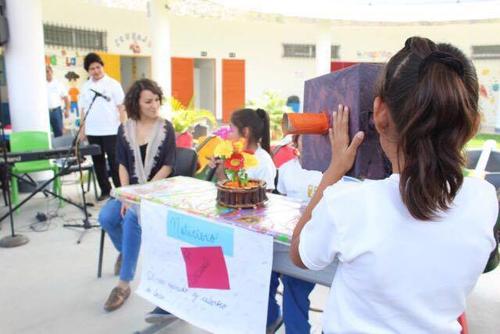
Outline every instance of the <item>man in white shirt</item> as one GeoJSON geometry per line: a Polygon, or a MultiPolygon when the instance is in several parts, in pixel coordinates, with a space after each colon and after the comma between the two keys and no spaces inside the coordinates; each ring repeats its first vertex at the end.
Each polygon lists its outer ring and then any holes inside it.
{"type": "Polygon", "coordinates": [[[63,114],[61,106],[62,102],[64,101],[65,108],[64,117],[68,117],[69,113],[70,105],[66,88],[57,80],[53,78],[53,70],[51,66],[47,64],[46,68],[46,72],[48,104],[50,121],[50,124],[55,137],[62,136],[63,132],[63,114]]]}
{"type": "Polygon", "coordinates": [[[80,97],[81,104],[82,120],[86,120],[82,123],[81,140],[86,136],[90,144],[98,144],[101,148],[101,154],[92,156],[95,170],[101,191],[98,201],[106,200],[109,197],[111,189],[106,162],[106,156],[107,156],[113,182],[115,187],[119,187],[120,183],[118,175],[118,169],[115,157],[117,132],[120,122],[121,107],[124,99],[124,92],[119,82],[107,76],[104,70],[104,64],[100,56],[95,53],[88,53],[84,60],[84,67],[89,75],[89,79],[84,83],[80,97]]]}

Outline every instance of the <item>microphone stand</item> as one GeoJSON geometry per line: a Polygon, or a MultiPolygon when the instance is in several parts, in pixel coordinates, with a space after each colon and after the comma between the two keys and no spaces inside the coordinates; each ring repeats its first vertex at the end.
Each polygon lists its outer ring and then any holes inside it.
{"type": "Polygon", "coordinates": [[[76,157],[78,165],[79,176],[80,186],[82,193],[83,207],[84,215],[83,224],[63,224],[63,227],[79,228],[83,228],[83,230],[78,240],[77,239],[77,244],[80,244],[87,231],[92,228],[97,228],[101,226],[99,225],[91,224],[89,220],[89,214],[87,209],[87,205],[85,193],[86,193],[83,183],[83,176],[80,157],[79,148],[80,141],[79,137],[82,129],[82,125],[84,125],[93,105],[95,101],[99,95],[94,91],[94,96],[85,114],[84,118],[82,122],[80,122],[80,126],[73,140],[71,148],[75,147],[76,153],[76,157]]]}
{"type": "Polygon", "coordinates": [[[2,167],[6,169],[2,171],[2,186],[6,188],[6,193],[9,210],[10,223],[11,231],[11,235],[3,237],[0,241],[0,247],[8,248],[20,246],[25,244],[29,242],[29,239],[25,236],[20,234],[16,234],[14,228],[14,223],[12,206],[10,190],[9,169],[9,165],[7,161],[7,149],[6,144],[5,133],[3,123],[0,122],[0,127],[4,162],[2,167]]]}

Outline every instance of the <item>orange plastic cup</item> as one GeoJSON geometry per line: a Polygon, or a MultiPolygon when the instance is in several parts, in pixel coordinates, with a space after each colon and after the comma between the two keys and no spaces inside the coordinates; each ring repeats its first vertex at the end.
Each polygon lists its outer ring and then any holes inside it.
{"type": "Polygon", "coordinates": [[[324,113],[284,113],[282,120],[282,130],[285,135],[292,134],[327,134],[330,126],[329,121],[329,117],[324,113]]]}

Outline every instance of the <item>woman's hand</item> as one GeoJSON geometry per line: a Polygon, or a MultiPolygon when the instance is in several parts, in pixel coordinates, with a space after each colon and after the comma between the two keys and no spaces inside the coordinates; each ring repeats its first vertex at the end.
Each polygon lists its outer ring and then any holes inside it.
{"type": "Polygon", "coordinates": [[[333,113],[332,118],[332,127],[329,131],[330,142],[332,151],[330,164],[325,174],[329,174],[337,176],[340,175],[345,175],[352,167],[356,156],[357,150],[364,138],[364,133],[361,131],[357,133],[350,143],[349,134],[349,111],[348,107],[339,104],[338,111],[333,113]]]}
{"type": "Polygon", "coordinates": [[[125,215],[127,210],[128,210],[129,206],[128,204],[124,203],[123,202],[121,208],[120,212],[122,219],[125,215]]]}

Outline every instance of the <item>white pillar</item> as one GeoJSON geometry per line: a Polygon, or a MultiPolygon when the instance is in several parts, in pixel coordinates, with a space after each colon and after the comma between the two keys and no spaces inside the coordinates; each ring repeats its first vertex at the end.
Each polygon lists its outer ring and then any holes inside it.
{"type": "Polygon", "coordinates": [[[9,27],[10,37],[5,49],[5,55],[6,75],[8,87],[10,115],[13,131],[25,131],[30,130],[49,131],[49,118],[44,56],[44,45],[41,0],[7,0],[6,11],[9,27]]]}
{"type": "MultiPolygon", "coordinates": [[[[152,79],[158,83],[164,92],[164,96],[169,97],[171,96],[171,46],[170,23],[168,10],[165,6],[166,1],[156,0],[150,0],[148,9],[149,13],[151,36],[151,51],[152,55],[151,59],[152,79]]],[[[167,105],[163,107],[167,113],[166,117],[170,119],[170,106],[167,105]]]]}
{"type": "Polygon", "coordinates": [[[220,59],[216,59],[215,74],[215,81],[216,85],[215,89],[216,93],[215,103],[216,107],[216,119],[218,120],[222,120],[223,116],[223,112],[222,107],[223,100],[222,87],[223,89],[222,80],[222,62],[223,62],[222,58],[218,58],[220,59]]]}
{"type": "Polygon", "coordinates": [[[320,24],[320,30],[316,38],[316,75],[319,76],[330,73],[331,55],[331,41],[330,26],[327,24],[320,24]]]}

